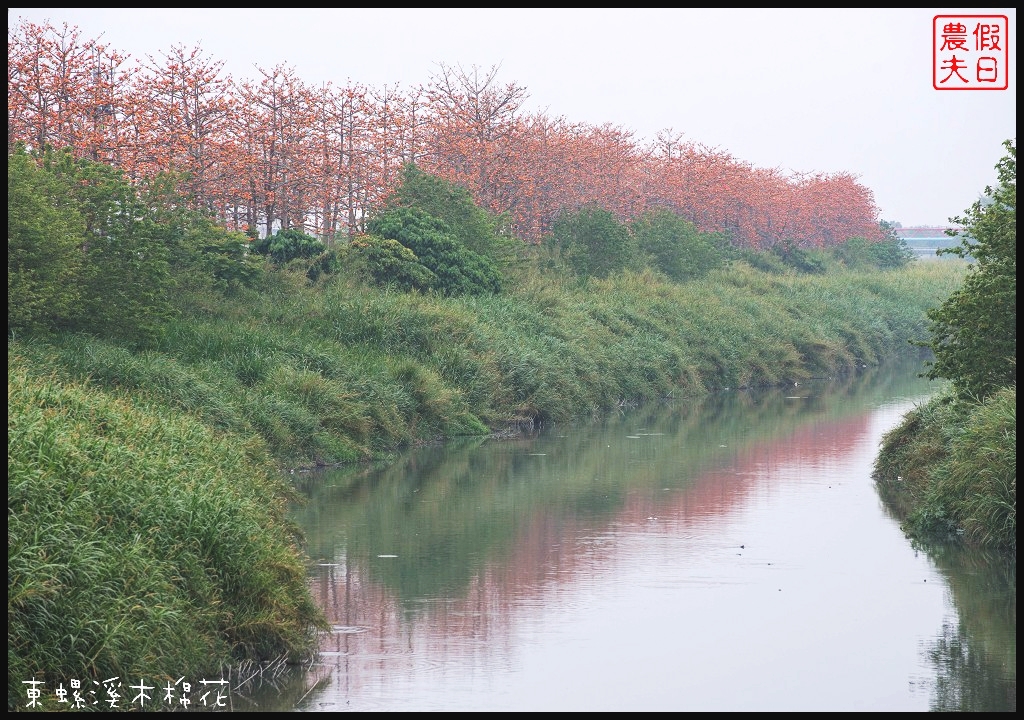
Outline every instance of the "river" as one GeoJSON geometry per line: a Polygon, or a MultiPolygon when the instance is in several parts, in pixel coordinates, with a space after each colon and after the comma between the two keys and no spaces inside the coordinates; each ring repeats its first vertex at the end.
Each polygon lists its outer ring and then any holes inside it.
{"type": "Polygon", "coordinates": [[[1015,710],[1015,559],[947,547],[916,548],[880,500],[870,477],[882,434],[938,388],[920,377],[918,362],[868,370],[854,377],[768,390],[730,390],[702,399],[681,398],[619,411],[587,422],[545,427],[515,439],[468,439],[412,450],[385,465],[312,473],[298,480],[309,501],[294,511],[307,536],[311,588],[333,625],[314,664],[263,678],[235,692],[233,709],[323,711],[688,710],[1015,710]]]}

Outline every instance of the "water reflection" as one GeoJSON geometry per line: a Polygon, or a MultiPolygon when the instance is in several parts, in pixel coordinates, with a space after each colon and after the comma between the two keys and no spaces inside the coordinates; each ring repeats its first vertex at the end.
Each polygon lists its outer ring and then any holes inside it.
{"type": "Polygon", "coordinates": [[[937,711],[1016,711],[1016,652],[1015,557],[990,552],[968,551],[956,546],[940,545],[929,548],[929,553],[947,582],[955,611],[944,621],[940,632],[925,652],[935,668],[935,686],[931,709],[937,711]]]}
{"type": "Polygon", "coordinates": [[[315,563],[309,582],[334,626],[324,639],[322,660],[290,686],[279,708],[335,709],[906,709],[949,708],[970,693],[942,675],[965,679],[974,656],[956,655],[957,636],[935,638],[952,612],[943,585],[947,572],[913,550],[881,507],[870,481],[870,467],[882,432],[929,389],[913,366],[778,391],[724,393],[699,401],[662,403],[584,424],[550,427],[516,440],[475,439],[408,452],[387,467],[351,468],[304,478],[309,503],[296,511],[315,563]]]}

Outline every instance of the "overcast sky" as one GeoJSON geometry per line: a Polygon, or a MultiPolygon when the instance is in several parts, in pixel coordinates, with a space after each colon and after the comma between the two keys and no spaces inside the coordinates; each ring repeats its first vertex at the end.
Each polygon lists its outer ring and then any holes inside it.
{"type": "Polygon", "coordinates": [[[1003,154],[1002,141],[1016,136],[1016,9],[775,10],[423,9],[8,9],[9,27],[20,19],[78,26],[85,38],[101,38],[113,49],[136,58],[157,57],[174,45],[199,46],[235,79],[257,79],[256,67],[291,66],[307,84],[352,82],[372,87],[425,85],[442,64],[485,69],[499,64],[498,82],[523,86],[530,96],[525,107],[573,122],[620,125],[643,144],[668,127],[692,141],[720,149],[752,165],[804,172],[851,172],[873,191],[883,218],[910,225],[942,225],[974,202],[985,186],[996,183],[994,166],[1003,154]],[[932,88],[932,18],[937,14],[989,14],[1009,17],[1009,89],[1002,91],[938,91],[932,88]]]}

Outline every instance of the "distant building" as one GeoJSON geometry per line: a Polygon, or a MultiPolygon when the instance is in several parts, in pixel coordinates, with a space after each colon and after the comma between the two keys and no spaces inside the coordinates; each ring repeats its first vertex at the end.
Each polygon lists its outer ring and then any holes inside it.
{"type": "Polygon", "coordinates": [[[946,231],[952,229],[960,230],[950,226],[918,226],[914,227],[901,227],[895,228],[894,232],[905,241],[918,257],[934,256],[938,249],[952,247],[959,244],[959,239],[947,235],[946,231]]]}

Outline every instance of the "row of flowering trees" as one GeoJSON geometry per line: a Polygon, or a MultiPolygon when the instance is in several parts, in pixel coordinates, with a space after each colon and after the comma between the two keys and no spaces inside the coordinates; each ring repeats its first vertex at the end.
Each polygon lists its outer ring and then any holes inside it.
{"type": "Polygon", "coordinates": [[[625,222],[652,208],[666,208],[692,221],[703,232],[727,232],[735,245],[757,248],[785,241],[803,246],[829,246],[855,236],[874,238],[878,232],[877,209],[871,192],[848,173],[793,175],[749,165],[721,151],[690,142],[668,129],[646,144],[622,127],[574,122],[525,109],[526,88],[497,82],[496,67],[486,71],[441,65],[427,86],[369,88],[359,84],[310,86],[285,65],[259,70],[256,79],[236,80],[199,48],[174,47],[159,56],[134,61],[72,27],[21,22],[9,28],[8,73],[8,145],[72,147],[81,155],[122,168],[132,181],[166,171],[181,174],[186,195],[230,228],[251,228],[263,236],[279,228],[298,228],[327,240],[363,231],[369,215],[399,183],[406,162],[468,189],[481,206],[508,219],[515,236],[533,243],[548,233],[561,212],[597,204],[625,222]]]}

